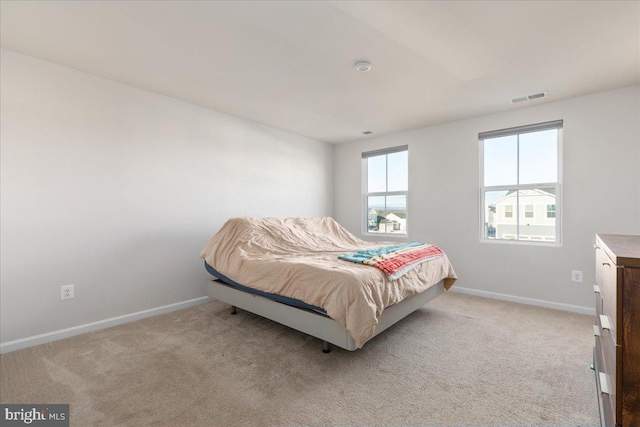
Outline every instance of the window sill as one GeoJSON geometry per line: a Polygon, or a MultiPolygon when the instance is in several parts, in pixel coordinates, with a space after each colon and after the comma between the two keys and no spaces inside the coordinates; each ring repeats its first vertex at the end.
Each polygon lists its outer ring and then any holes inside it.
{"type": "Polygon", "coordinates": [[[481,238],[479,242],[489,244],[520,245],[527,246],[550,247],[554,247],[555,248],[562,247],[562,242],[541,242],[522,240],[517,240],[495,239],[487,239],[481,238]]]}
{"type": "Polygon", "coordinates": [[[370,238],[375,238],[380,237],[385,239],[389,239],[390,238],[394,240],[409,240],[409,238],[408,234],[383,233],[363,233],[362,232],[361,237],[370,238]]]}

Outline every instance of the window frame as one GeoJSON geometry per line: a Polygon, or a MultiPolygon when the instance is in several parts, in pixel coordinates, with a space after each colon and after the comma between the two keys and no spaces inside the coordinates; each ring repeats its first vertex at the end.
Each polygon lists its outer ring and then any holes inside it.
{"type": "MultiPolygon", "coordinates": [[[[361,220],[362,226],[361,231],[364,236],[380,236],[403,239],[407,239],[409,235],[409,154],[408,145],[404,145],[364,152],[362,152],[362,196],[361,207],[362,205],[361,220]],[[368,158],[373,157],[397,153],[407,151],[407,189],[403,191],[368,192],[368,158]],[[385,232],[370,232],[368,228],[368,198],[378,196],[395,196],[404,194],[406,202],[406,217],[404,233],[387,233],[385,227],[385,232]]],[[[386,158],[387,163],[385,179],[388,187],[389,176],[388,165],[388,158],[386,158]]]]}
{"type": "MultiPolygon", "coordinates": [[[[561,189],[562,185],[563,119],[547,122],[510,128],[478,134],[479,158],[479,187],[480,191],[479,198],[479,242],[498,244],[532,245],[550,247],[562,247],[562,196],[561,189]],[[484,140],[487,139],[514,135],[518,136],[517,161],[517,180],[520,180],[519,135],[547,130],[557,129],[557,181],[553,182],[526,184],[502,185],[484,186],[484,140]],[[519,228],[520,222],[520,203],[516,201],[514,216],[517,220],[516,235],[515,240],[499,239],[492,239],[485,237],[484,229],[485,223],[485,192],[490,191],[507,191],[514,190],[518,193],[522,190],[539,189],[554,188],[556,197],[555,204],[555,241],[518,240],[520,232],[519,228]]],[[[551,219],[545,215],[543,219],[551,219]]]]}

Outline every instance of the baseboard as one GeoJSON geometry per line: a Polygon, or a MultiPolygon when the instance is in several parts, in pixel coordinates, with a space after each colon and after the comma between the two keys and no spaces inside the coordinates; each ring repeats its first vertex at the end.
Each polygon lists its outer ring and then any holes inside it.
{"type": "Polygon", "coordinates": [[[591,315],[596,315],[595,308],[586,307],[560,303],[542,300],[516,296],[473,289],[454,286],[449,290],[457,292],[478,296],[495,299],[548,308],[559,310],[591,315]]]}
{"type": "Polygon", "coordinates": [[[25,348],[47,343],[79,335],[146,318],[179,310],[198,305],[210,301],[210,297],[206,296],[189,300],[154,308],[98,321],[60,330],[7,342],[0,344],[0,353],[7,353],[25,348]]]}
{"type": "MultiPolygon", "coordinates": [[[[138,312],[102,320],[56,331],[7,342],[0,344],[0,353],[7,353],[25,348],[47,343],[79,335],[138,320],[187,308],[208,302],[210,298],[205,296],[198,298],[138,312]]],[[[595,309],[591,308],[517,296],[454,286],[450,290],[456,292],[489,298],[548,308],[590,315],[595,315],[595,309]]]]}

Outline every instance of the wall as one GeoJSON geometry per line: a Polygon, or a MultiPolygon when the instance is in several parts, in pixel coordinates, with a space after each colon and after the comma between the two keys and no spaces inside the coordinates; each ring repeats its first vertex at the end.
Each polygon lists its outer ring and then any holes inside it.
{"type": "Polygon", "coordinates": [[[565,304],[578,307],[563,307],[583,311],[580,307],[593,307],[594,257],[592,246],[595,233],[640,234],[640,171],[638,160],[640,153],[640,87],[635,86],[524,108],[516,108],[512,111],[404,132],[336,146],[335,152],[335,218],[352,232],[361,234],[361,151],[409,144],[409,238],[438,244],[447,252],[460,278],[456,286],[479,294],[496,293],[522,301],[526,298],[549,302],[555,307],[565,304]],[[485,243],[479,241],[479,151],[477,135],[482,132],[564,118],[562,205],[562,247],[485,243]],[[570,270],[583,270],[584,283],[571,282],[570,270]]]}
{"type": "Polygon", "coordinates": [[[277,130],[8,51],[1,50],[1,295],[0,342],[5,342],[204,296],[206,274],[198,252],[229,216],[323,216],[332,214],[333,146],[277,130]],[[59,301],[61,284],[76,284],[74,300],[59,301]]]}

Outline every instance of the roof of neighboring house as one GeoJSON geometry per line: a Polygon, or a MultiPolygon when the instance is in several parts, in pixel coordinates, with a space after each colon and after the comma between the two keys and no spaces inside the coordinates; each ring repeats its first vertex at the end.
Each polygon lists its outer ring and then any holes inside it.
{"type": "Polygon", "coordinates": [[[391,213],[386,216],[386,218],[387,220],[398,221],[401,219],[400,217],[393,213],[391,213]]]}
{"type": "Polygon", "coordinates": [[[406,219],[406,212],[391,212],[387,217],[390,215],[394,215],[396,217],[400,219],[406,219]]]}
{"type": "MultiPolygon", "coordinates": [[[[539,193],[536,195],[545,196],[550,196],[555,197],[555,189],[553,188],[551,189],[546,189],[544,190],[540,189],[536,189],[522,190],[520,191],[525,191],[539,193]]],[[[516,194],[516,190],[511,190],[504,196],[496,201],[494,204],[495,205],[505,200],[515,196],[516,194]]],[[[526,194],[526,196],[531,196],[535,194],[533,194],[526,194]]]]}

